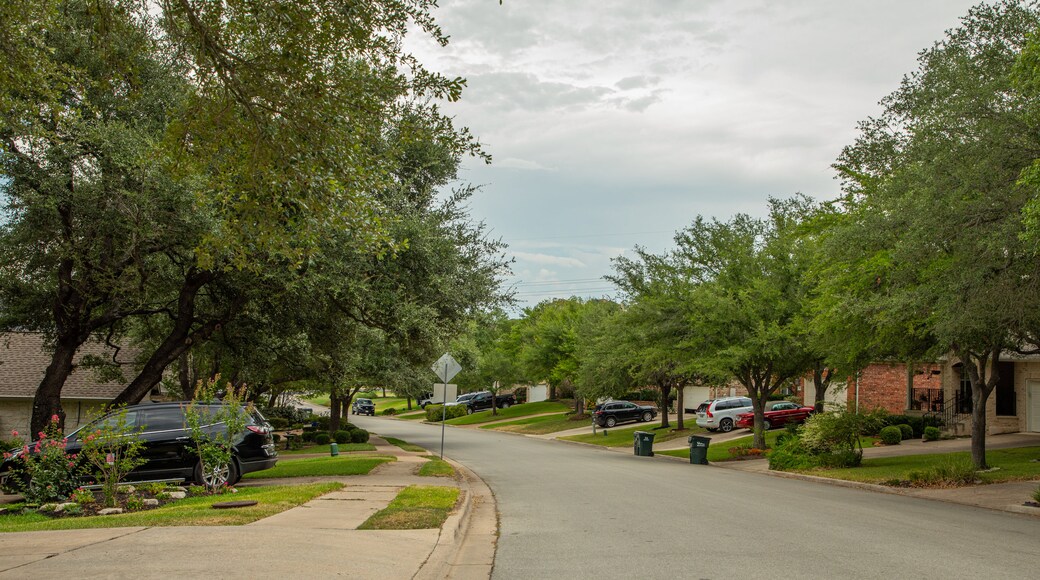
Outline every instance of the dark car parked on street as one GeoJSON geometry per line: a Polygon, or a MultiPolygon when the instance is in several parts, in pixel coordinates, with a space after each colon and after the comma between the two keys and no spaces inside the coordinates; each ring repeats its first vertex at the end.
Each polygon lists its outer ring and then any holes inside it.
{"type": "Polygon", "coordinates": [[[657,417],[657,408],[650,406],[643,406],[627,401],[612,401],[597,406],[593,413],[593,421],[601,427],[612,427],[619,423],[630,421],[648,422],[657,417]]]}
{"type": "Polygon", "coordinates": [[[370,399],[364,398],[359,398],[354,400],[351,409],[353,414],[358,415],[366,415],[375,416],[375,405],[370,399]]]}
{"type": "MultiPolygon", "coordinates": [[[[805,422],[807,418],[815,412],[814,407],[803,406],[787,401],[773,401],[767,403],[764,413],[764,429],[769,430],[774,427],[783,426],[787,424],[799,424],[805,422]]],[[[754,413],[744,413],[737,416],[736,426],[749,429],[754,427],[754,413]]]]}
{"type": "MultiPolygon", "coordinates": [[[[186,427],[184,412],[187,402],[134,405],[126,407],[127,423],[140,429],[140,437],[144,443],[141,453],[146,462],[129,473],[125,481],[146,481],[180,479],[204,484],[202,467],[190,432],[186,427]]],[[[270,425],[259,411],[252,409],[247,414],[245,429],[235,439],[231,463],[205,474],[205,479],[214,479],[217,485],[236,483],[243,474],[273,468],[278,460],[270,425]]],[[[112,417],[106,415],[66,436],[66,454],[77,454],[82,446],[80,436],[93,432],[94,426],[112,417]]],[[[0,463],[0,486],[11,489],[9,479],[20,460],[21,450],[12,450],[12,456],[0,463]]],[[[201,427],[211,435],[226,432],[226,424],[214,421],[201,427]]],[[[215,417],[221,408],[220,404],[198,405],[203,416],[215,417]]]]}

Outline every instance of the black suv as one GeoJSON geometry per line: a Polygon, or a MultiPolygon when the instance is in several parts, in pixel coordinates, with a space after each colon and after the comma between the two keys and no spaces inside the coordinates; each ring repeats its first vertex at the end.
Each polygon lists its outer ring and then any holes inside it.
{"type": "Polygon", "coordinates": [[[610,428],[621,422],[634,421],[649,422],[657,416],[657,408],[649,406],[642,406],[626,401],[611,401],[597,406],[593,414],[593,420],[598,426],[610,428]]]}
{"type": "Polygon", "coordinates": [[[356,415],[366,415],[375,416],[375,405],[370,399],[364,398],[357,398],[352,404],[352,413],[356,415]]]}
{"type": "MultiPolygon", "coordinates": [[[[141,429],[140,436],[144,443],[141,455],[147,461],[127,475],[126,481],[144,481],[178,479],[204,483],[202,469],[190,432],[186,427],[184,412],[188,402],[145,404],[126,407],[127,423],[141,429]]],[[[270,426],[260,412],[254,409],[248,413],[245,429],[235,440],[232,463],[205,475],[206,479],[215,479],[216,485],[236,483],[243,474],[275,467],[277,456],[270,426]]],[[[77,454],[82,446],[79,436],[93,431],[92,427],[112,416],[106,415],[66,436],[66,453],[77,454]]],[[[0,484],[5,486],[18,457],[17,453],[0,464],[0,484]]],[[[227,430],[223,422],[214,422],[203,426],[203,430],[212,435],[227,430]]],[[[214,416],[220,408],[219,404],[199,405],[202,416],[214,416]]]]}

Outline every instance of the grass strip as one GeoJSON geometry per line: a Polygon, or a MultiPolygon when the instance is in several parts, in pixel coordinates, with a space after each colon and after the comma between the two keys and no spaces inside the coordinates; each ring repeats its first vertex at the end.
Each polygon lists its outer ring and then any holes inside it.
{"type": "Polygon", "coordinates": [[[480,426],[480,429],[487,429],[528,434],[547,434],[586,426],[590,423],[587,418],[580,420],[571,420],[572,415],[564,413],[534,417],[528,417],[520,420],[480,426]]]}
{"type": "Polygon", "coordinates": [[[434,456],[427,456],[428,461],[419,470],[418,475],[422,476],[441,477],[450,477],[454,475],[455,471],[453,467],[447,462],[440,459],[434,456]]]}
{"type": "MultiPolygon", "coordinates": [[[[288,455],[288,456],[306,454],[330,454],[331,447],[330,443],[325,445],[309,445],[297,450],[278,450],[279,456],[288,455]]],[[[349,444],[338,444],[339,453],[357,452],[362,451],[373,451],[377,448],[369,443],[351,443],[349,444]]]]}
{"type": "Polygon", "coordinates": [[[246,474],[242,479],[261,479],[291,477],[324,476],[346,476],[367,474],[380,464],[397,460],[391,456],[341,456],[334,457],[302,458],[279,462],[275,467],[270,469],[246,474]]]}
{"type": "MultiPolygon", "coordinates": [[[[893,484],[907,481],[911,471],[924,471],[939,467],[945,463],[960,461],[970,462],[970,452],[947,453],[863,459],[861,467],[837,469],[820,469],[803,472],[812,475],[844,480],[880,484],[893,484]]],[[[989,450],[986,454],[986,461],[990,468],[998,468],[993,471],[976,473],[976,478],[985,484],[1015,481],[1027,481],[1040,478],[1040,462],[1034,461],[1040,457],[1040,447],[1026,447],[1022,448],[989,450]]]]}
{"type": "Polygon", "coordinates": [[[450,419],[446,423],[453,425],[471,425],[537,414],[561,412],[569,410],[567,405],[559,402],[541,401],[543,402],[527,403],[514,405],[506,409],[498,409],[496,415],[492,415],[490,410],[482,411],[461,417],[450,419]]]}
{"type": "Polygon", "coordinates": [[[220,526],[243,525],[262,519],[302,504],[321,495],[343,488],[343,484],[336,482],[321,482],[306,485],[247,487],[238,487],[238,493],[184,498],[154,509],[108,516],[73,517],[53,518],[35,513],[0,515],[0,532],[11,532],[123,527],[192,526],[220,526]],[[212,504],[233,500],[257,500],[257,505],[243,508],[218,510],[211,508],[212,504]]]}
{"type": "Polygon", "coordinates": [[[374,514],[357,529],[425,529],[440,528],[459,499],[459,491],[456,487],[433,486],[409,486],[400,492],[388,507],[374,514]]]}
{"type": "Polygon", "coordinates": [[[703,433],[705,431],[698,427],[688,427],[680,432],[671,427],[667,428],[654,427],[652,423],[644,423],[635,427],[620,429],[616,427],[608,429],[598,428],[596,434],[590,433],[564,437],[560,439],[610,447],[621,447],[634,445],[634,432],[639,431],[645,431],[655,433],[655,443],[672,440],[681,437],[703,433]],[[607,431],[607,435],[602,434],[607,431]]]}
{"type": "Polygon", "coordinates": [[[428,451],[424,448],[407,442],[400,439],[389,437],[383,437],[386,441],[406,451],[415,452],[424,452],[428,451]]]}

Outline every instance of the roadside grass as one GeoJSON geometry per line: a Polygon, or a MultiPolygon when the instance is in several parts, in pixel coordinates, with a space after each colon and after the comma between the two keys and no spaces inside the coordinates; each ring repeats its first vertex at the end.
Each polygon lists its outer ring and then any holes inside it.
{"type": "Polygon", "coordinates": [[[455,425],[471,425],[537,414],[567,411],[569,409],[564,403],[545,401],[540,402],[519,404],[505,409],[498,409],[497,415],[492,416],[491,410],[483,411],[448,420],[446,424],[455,425]]]}
{"type": "Polygon", "coordinates": [[[459,490],[454,487],[430,486],[409,486],[400,492],[388,507],[374,514],[357,529],[426,529],[439,528],[444,522],[458,500],[459,490]]]}
{"type": "MultiPolygon", "coordinates": [[[[278,452],[280,457],[284,455],[288,456],[308,454],[331,454],[331,444],[324,445],[310,445],[297,450],[279,450],[278,452]]],[[[342,444],[338,445],[339,452],[343,453],[365,451],[375,451],[375,446],[369,443],[351,443],[349,444],[342,444]]]]}
{"type": "Polygon", "coordinates": [[[440,459],[435,456],[427,456],[428,461],[419,470],[418,475],[422,476],[439,477],[452,477],[455,472],[454,468],[447,462],[440,459]]]}
{"type": "Polygon", "coordinates": [[[646,431],[655,433],[654,443],[657,443],[704,432],[704,429],[695,426],[678,432],[672,427],[666,428],[654,427],[652,423],[641,423],[634,427],[624,428],[617,427],[606,429],[607,435],[603,435],[604,429],[598,428],[596,434],[583,434],[564,437],[560,439],[610,447],[621,447],[634,445],[634,432],[639,431],[646,431]]]}
{"type": "Polygon", "coordinates": [[[0,532],[9,532],[84,529],[89,528],[183,526],[230,526],[247,524],[270,516],[307,502],[319,496],[342,488],[343,484],[336,482],[322,482],[303,485],[253,487],[239,487],[237,493],[212,496],[191,497],[176,501],[155,509],[107,516],[53,518],[35,513],[29,514],[0,515],[0,532]],[[257,500],[258,505],[235,509],[212,509],[212,504],[233,500],[257,500]]]}
{"type": "Polygon", "coordinates": [[[407,442],[400,439],[389,437],[383,437],[383,439],[392,444],[406,451],[415,452],[424,452],[428,451],[424,448],[407,442]]]}
{"type": "Polygon", "coordinates": [[[345,476],[366,474],[382,463],[396,461],[393,456],[362,456],[303,458],[279,462],[275,467],[270,469],[246,474],[242,479],[263,479],[293,477],[322,476],[345,476]]]}
{"type": "MultiPolygon", "coordinates": [[[[913,471],[921,472],[959,461],[970,462],[970,452],[953,452],[954,453],[918,455],[864,459],[861,466],[854,468],[809,470],[801,472],[817,476],[875,484],[904,484],[910,479],[909,474],[913,471]]],[[[1040,478],[1040,462],[1034,461],[1040,457],[1040,447],[1026,447],[1022,448],[989,450],[986,454],[987,465],[997,470],[977,473],[976,478],[985,484],[1015,481],[1028,481],[1040,478]]]]}
{"type": "Polygon", "coordinates": [[[399,414],[394,417],[406,420],[418,420],[425,419],[426,415],[425,410],[419,410],[414,412],[410,412],[403,414],[399,414]]]}
{"type": "Polygon", "coordinates": [[[528,434],[546,434],[573,429],[589,425],[589,419],[575,420],[570,419],[571,415],[566,413],[533,417],[529,417],[511,422],[481,426],[480,429],[489,429],[528,434]]]}

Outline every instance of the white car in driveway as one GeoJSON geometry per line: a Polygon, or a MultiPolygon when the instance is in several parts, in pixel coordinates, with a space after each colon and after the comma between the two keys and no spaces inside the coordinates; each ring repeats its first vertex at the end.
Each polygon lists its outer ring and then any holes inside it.
{"type": "Polygon", "coordinates": [[[728,433],[734,429],[738,415],[753,411],[751,398],[746,397],[727,397],[704,402],[698,407],[696,423],[697,425],[710,431],[720,431],[728,433]]]}

